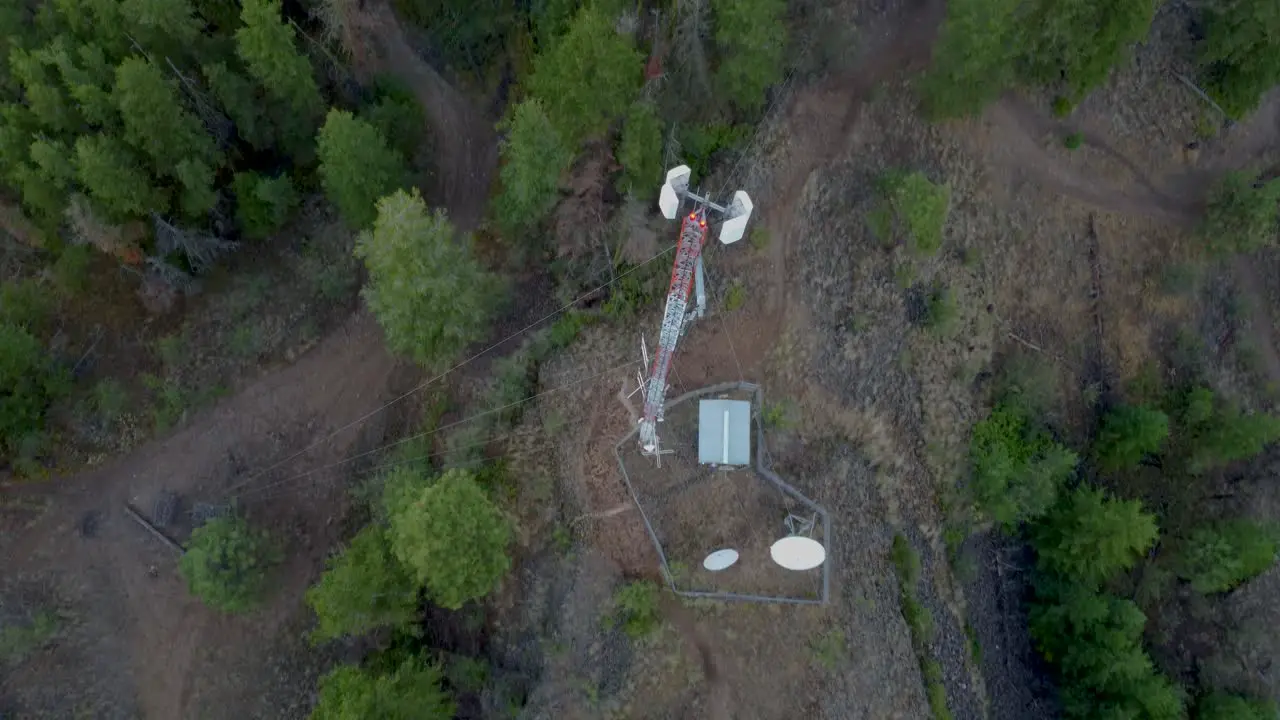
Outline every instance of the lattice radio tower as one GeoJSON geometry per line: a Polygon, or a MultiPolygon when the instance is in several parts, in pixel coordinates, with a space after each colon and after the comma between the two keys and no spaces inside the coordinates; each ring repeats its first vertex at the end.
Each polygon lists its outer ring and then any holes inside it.
{"type": "Polygon", "coordinates": [[[683,216],[658,343],[651,365],[643,338],[641,350],[648,376],[640,375],[636,392],[644,392],[644,405],[638,433],[642,454],[655,457],[659,463],[662,451],[656,425],[663,420],[667,378],[679,339],[692,321],[704,315],[706,310],[706,295],[702,251],[708,235],[708,213],[714,212],[723,218],[718,237],[724,245],[741,240],[753,209],[752,201],[745,191],[736,191],[729,206],[722,206],[690,190],[691,168],[681,165],[668,171],[659,199],[659,206],[666,219],[673,220],[679,215],[686,200],[692,203],[691,211],[683,216]],[[690,296],[696,287],[695,306],[690,308],[690,296]]]}

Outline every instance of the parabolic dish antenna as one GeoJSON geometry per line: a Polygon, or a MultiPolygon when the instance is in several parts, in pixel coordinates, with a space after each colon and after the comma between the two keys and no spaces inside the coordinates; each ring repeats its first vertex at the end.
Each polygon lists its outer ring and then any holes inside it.
{"type": "Polygon", "coordinates": [[[704,568],[710,571],[716,572],[724,570],[735,564],[739,558],[739,553],[733,549],[721,549],[711,553],[704,559],[703,564],[704,568]]]}
{"type": "Polygon", "coordinates": [[[821,565],[825,559],[825,548],[817,541],[807,537],[793,535],[778,540],[770,547],[770,553],[774,562],[785,569],[800,571],[810,570],[821,565]]]}

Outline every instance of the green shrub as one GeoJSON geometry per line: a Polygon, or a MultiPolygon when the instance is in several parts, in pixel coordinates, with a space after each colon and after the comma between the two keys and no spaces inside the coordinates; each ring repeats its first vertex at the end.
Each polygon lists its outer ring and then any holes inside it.
{"type": "Polygon", "coordinates": [[[1273,701],[1249,698],[1221,691],[1214,691],[1196,701],[1194,720],[1276,720],[1277,708],[1273,701]]]}
{"type": "Polygon", "coordinates": [[[209,606],[230,613],[247,612],[256,606],[264,589],[268,569],[279,560],[279,555],[265,534],[252,529],[244,519],[236,516],[226,516],[210,520],[193,532],[178,566],[191,592],[209,606]]]}
{"type": "Polygon", "coordinates": [[[919,581],[921,570],[921,560],[910,543],[902,534],[895,534],[892,545],[891,558],[897,572],[900,586],[914,590],[919,581]]]}
{"type": "Polygon", "coordinates": [[[1193,589],[1201,593],[1225,592],[1262,573],[1274,563],[1280,539],[1274,529],[1249,520],[1241,519],[1215,522],[1193,529],[1186,538],[1178,540],[1174,545],[1175,570],[1180,577],[1189,581],[1193,589]]]}
{"type": "Polygon", "coordinates": [[[362,294],[385,332],[388,346],[394,351],[406,354],[425,367],[433,368],[450,361],[462,350],[487,332],[486,320],[495,303],[498,281],[476,261],[469,236],[460,238],[442,210],[429,213],[416,188],[412,192],[397,191],[377,201],[374,227],[360,234],[354,252],[368,267],[369,281],[362,294]]]}
{"type": "Polygon", "coordinates": [[[659,606],[660,590],[655,583],[648,581],[635,581],[625,584],[616,590],[613,597],[613,610],[606,620],[611,626],[621,626],[624,632],[633,639],[640,639],[648,636],[659,628],[662,620],[659,606]]]}
{"type": "Polygon", "coordinates": [[[1135,467],[1148,455],[1158,453],[1169,435],[1169,420],[1166,414],[1158,410],[1144,407],[1125,406],[1114,409],[1104,417],[1094,448],[1101,469],[1112,472],[1135,467]]]}
{"type": "Polygon", "coordinates": [[[458,609],[467,601],[482,597],[493,590],[512,564],[506,552],[511,539],[511,529],[508,521],[467,471],[454,468],[424,487],[415,487],[410,483],[393,490],[389,485],[390,539],[394,553],[417,580],[427,587],[433,601],[445,608],[458,609]]]}
{"type": "Polygon", "coordinates": [[[950,186],[934,184],[922,172],[906,172],[896,171],[888,173],[878,181],[878,188],[883,200],[891,211],[900,232],[905,233],[916,251],[926,254],[933,254],[940,248],[950,204],[950,186]]]}
{"type": "Polygon", "coordinates": [[[1280,201],[1280,179],[1258,184],[1254,175],[1244,172],[1227,172],[1211,190],[1205,217],[1201,225],[1200,234],[1207,248],[1214,253],[1248,252],[1275,244],[1277,233],[1277,214],[1280,201]]]}
{"type": "Polygon", "coordinates": [[[368,720],[375,718],[382,720],[449,720],[455,716],[456,704],[442,686],[442,674],[439,668],[418,658],[409,658],[389,673],[347,665],[336,668],[321,679],[318,701],[310,716],[311,720],[368,720]]]}
{"type": "Polygon", "coordinates": [[[0,452],[11,457],[30,455],[32,449],[42,445],[45,414],[51,402],[66,394],[70,387],[66,372],[56,367],[39,341],[22,327],[8,323],[0,323],[0,452]]]}
{"type": "Polygon", "coordinates": [[[1154,542],[1158,534],[1155,518],[1142,509],[1141,502],[1111,499],[1103,491],[1082,486],[1072,491],[1060,500],[1031,530],[1032,544],[1038,556],[1037,565],[1041,571],[1066,579],[1084,588],[1095,588],[1119,572],[1129,569],[1154,542]]]}
{"type": "Polygon", "coordinates": [[[1069,150],[1075,150],[1080,148],[1083,143],[1083,135],[1079,132],[1075,132],[1065,136],[1063,143],[1065,148],[1069,150]]]}
{"type": "Polygon", "coordinates": [[[265,238],[281,229],[288,221],[299,202],[299,197],[288,175],[269,177],[255,173],[235,173],[232,186],[236,199],[236,218],[243,232],[251,238],[265,238]]]}
{"type": "Polygon", "coordinates": [[[925,310],[922,324],[932,333],[939,336],[948,336],[954,332],[959,312],[955,298],[950,288],[943,286],[937,286],[932,289],[925,299],[925,310]]]}
{"type": "Polygon", "coordinates": [[[318,617],[318,625],[311,637],[318,642],[348,635],[360,635],[382,627],[404,630],[414,622],[418,609],[419,588],[391,551],[384,528],[371,524],[359,532],[344,551],[327,559],[327,568],[319,582],[307,591],[306,600],[318,617]]]}
{"type": "Polygon", "coordinates": [[[975,426],[970,447],[970,456],[973,466],[973,496],[979,508],[990,518],[1008,529],[1041,516],[1056,502],[1061,486],[1074,472],[1078,459],[1075,453],[1051,440],[1046,433],[1032,429],[1026,417],[1002,403],[994,409],[989,417],[975,426]]]}

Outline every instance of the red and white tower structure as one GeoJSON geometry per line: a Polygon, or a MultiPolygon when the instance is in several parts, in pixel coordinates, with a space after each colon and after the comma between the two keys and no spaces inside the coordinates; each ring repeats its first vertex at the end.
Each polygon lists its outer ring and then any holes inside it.
{"type": "Polygon", "coordinates": [[[639,441],[644,454],[658,457],[662,454],[656,425],[663,420],[667,379],[678,342],[690,321],[705,315],[706,299],[702,252],[708,233],[709,213],[714,212],[722,218],[718,239],[725,245],[741,240],[753,209],[752,201],[745,191],[736,191],[728,207],[719,205],[689,189],[690,167],[682,165],[668,171],[659,199],[659,207],[667,219],[683,215],[659,339],[647,378],[642,378],[639,390],[644,391],[644,408],[639,424],[639,441]],[[689,212],[682,212],[686,200],[690,201],[689,212]],[[691,294],[695,303],[690,307],[691,294]]]}

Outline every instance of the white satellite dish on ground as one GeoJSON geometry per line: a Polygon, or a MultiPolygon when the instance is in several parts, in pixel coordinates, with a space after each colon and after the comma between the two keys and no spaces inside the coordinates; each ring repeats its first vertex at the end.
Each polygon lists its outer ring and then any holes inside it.
{"type": "Polygon", "coordinates": [[[803,571],[819,567],[825,560],[825,549],[822,544],[811,538],[792,534],[775,542],[770,549],[770,554],[773,561],[780,566],[788,570],[803,571]]]}
{"type": "Polygon", "coordinates": [[[716,572],[724,570],[735,564],[739,558],[739,553],[733,549],[721,549],[711,553],[703,560],[703,567],[709,571],[716,572]]]}

